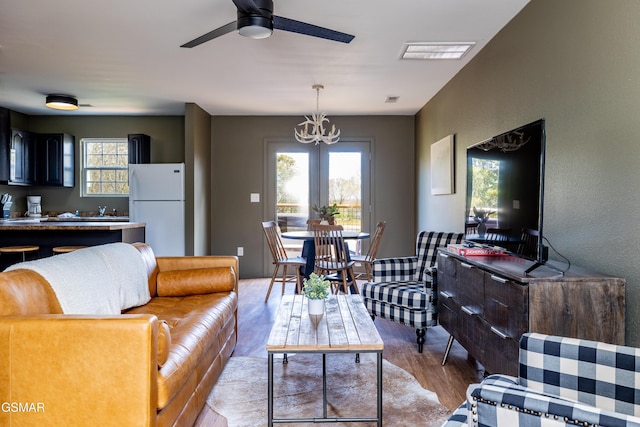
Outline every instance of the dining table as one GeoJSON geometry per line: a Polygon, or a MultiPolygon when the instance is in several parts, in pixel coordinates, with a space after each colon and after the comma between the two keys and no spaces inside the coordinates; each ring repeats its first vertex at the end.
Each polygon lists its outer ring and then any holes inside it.
{"type": "MultiPolygon", "coordinates": [[[[314,270],[315,258],[314,231],[300,230],[302,231],[290,231],[281,233],[281,237],[286,239],[303,240],[302,256],[306,261],[306,265],[304,269],[303,276],[307,279],[314,270]]],[[[350,231],[346,230],[342,231],[343,239],[348,240],[358,240],[367,239],[370,237],[370,233],[366,232],[350,231]]],[[[348,242],[345,241],[348,256],[349,255],[348,242]]]]}

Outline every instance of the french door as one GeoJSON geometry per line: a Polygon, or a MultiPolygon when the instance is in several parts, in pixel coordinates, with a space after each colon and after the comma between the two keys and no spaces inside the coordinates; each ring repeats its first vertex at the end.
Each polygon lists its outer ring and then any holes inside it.
{"type": "MultiPolygon", "coordinates": [[[[337,204],[340,214],[336,218],[337,222],[347,230],[358,231],[371,231],[371,225],[371,150],[369,141],[356,142],[342,141],[333,145],[320,144],[316,145],[285,141],[268,141],[266,145],[265,190],[265,218],[277,220],[282,231],[306,230],[306,219],[319,218],[313,208],[317,206],[337,204]]],[[[296,251],[301,248],[301,241],[285,241],[289,255],[296,255],[296,251]]],[[[265,271],[272,271],[271,260],[267,260],[265,271]]]]}

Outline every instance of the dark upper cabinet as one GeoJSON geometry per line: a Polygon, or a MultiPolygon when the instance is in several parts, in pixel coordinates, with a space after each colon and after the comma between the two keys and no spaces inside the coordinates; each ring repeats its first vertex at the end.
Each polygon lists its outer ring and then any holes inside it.
{"type": "Polygon", "coordinates": [[[38,134],[12,128],[10,141],[9,162],[10,168],[8,183],[12,185],[34,185],[68,187],[75,187],[75,139],[72,135],[62,134],[38,134]]]}
{"type": "Polygon", "coordinates": [[[10,149],[11,139],[10,116],[10,110],[0,106],[0,182],[6,183],[9,181],[10,173],[10,149]]]}
{"type": "Polygon", "coordinates": [[[151,162],[150,153],[150,136],[143,134],[128,134],[128,142],[129,164],[145,164],[151,162]]]}
{"type": "Polygon", "coordinates": [[[75,140],[74,136],[66,134],[39,134],[37,137],[37,165],[36,180],[38,185],[68,187],[74,187],[75,183],[75,140]]]}
{"type": "Polygon", "coordinates": [[[11,134],[10,151],[9,155],[10,163],[9,184],[16,185],[32,185],[36,183],[36,134],[22,130],[12,129],[11,134]]]}

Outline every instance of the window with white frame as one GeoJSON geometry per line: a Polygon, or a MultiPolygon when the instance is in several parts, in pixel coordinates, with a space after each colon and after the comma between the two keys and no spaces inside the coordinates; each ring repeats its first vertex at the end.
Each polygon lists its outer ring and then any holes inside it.
{"type": "Polygon", "coordinates": [[[82,138],[81,142],[83,157],[81,176],[82,180],[83,196],[89,197],[94,196],[128,196],[129,192],[128,179],[128,165],[129,159],[127,138],[82,138]]]}

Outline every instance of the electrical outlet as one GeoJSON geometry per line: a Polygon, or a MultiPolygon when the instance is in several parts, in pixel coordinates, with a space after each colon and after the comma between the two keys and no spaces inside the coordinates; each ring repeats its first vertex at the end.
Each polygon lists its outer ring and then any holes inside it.
{"type": "Polygon", "coordinates": [[[237,247],[237,256],[243,256],[244,254],[244,248],[242,247],[237,247]]]}

